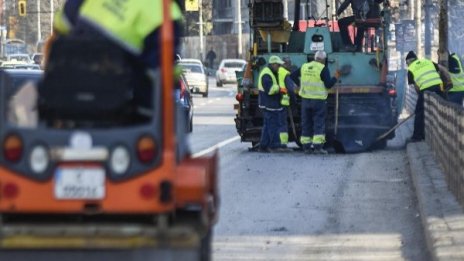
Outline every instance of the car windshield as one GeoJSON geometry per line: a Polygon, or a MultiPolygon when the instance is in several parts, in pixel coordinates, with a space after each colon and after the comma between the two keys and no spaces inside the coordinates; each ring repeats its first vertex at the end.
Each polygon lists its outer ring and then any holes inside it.
{"type": "Polygon", "coordinates": [[[224,67],[229,68],[242,68],[244,64],[245,63],[235,62],[228,62],[224,64],[224,67]]]}
{"type": "Polygon", "coordinates": [[[197,73],[203,73],[202,71],[202,67],[198,65],[192,64],[184,64],[180,65],[182,66],[184,71],[186,72],[197,73]]]}

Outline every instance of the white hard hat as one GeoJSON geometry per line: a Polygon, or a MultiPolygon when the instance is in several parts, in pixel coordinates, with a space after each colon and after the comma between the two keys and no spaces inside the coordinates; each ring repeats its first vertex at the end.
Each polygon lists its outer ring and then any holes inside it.
{"type": "Polygon", "coordinates": [[[321,50],[320,50],[316,52],[315,55],[315,60],[324,60],[327,56],[325,51],[321,50]]]}

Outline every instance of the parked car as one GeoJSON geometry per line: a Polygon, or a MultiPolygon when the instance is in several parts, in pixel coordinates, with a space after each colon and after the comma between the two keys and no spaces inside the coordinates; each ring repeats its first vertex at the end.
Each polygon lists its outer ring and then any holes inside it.
{"type": "Polygon", "coordinates": [[[36,64],[16,64],[15,66],[14,64],[14,69],[18,69],[35,70],[41,70],[41,69],[40,65],[36,64]]]}
{"type": "Polygon", "coordinates": [[[178,63],[182,68],[183,73],[192,93],[200,93],[204,97],[208,97],[208,77],[205,71],[204,66],[200,63],[193,62],[189,62],[190,59],[181,59],[178,63]]]}
{"type": "Polygon", "coordinates": [[[15,69],[19,66],[23,66],[32,65],[23,61],[18,61],[14,60],[12,61],[5,61],[1,62],[0,67],[0,69],[15,69]]]}
{"type": "Polygon", "coordinates": [[[27,54],[12,54],[7,56],[7,61],[15,61],[28,63],[32,63],[32,62],[29,55],[27,54]]]}
{"type": "Polygon", "coordinates": [[[179,82],[180,86],[180,89],[176,90],[177,94],[176,95],[177,102],[181,105],[182,110],[184,113],[186,121],[186,128],[188,132],[192,132],[193,128],[193,99],[191,94],[190,89],[184,75],[181,75],[179,82]]]}
{"type": "Polygon", "coordinates": [[[185,63],[198,64],[204,67],[203,63],[198,59],[194,59],[189,58],[185,59],[179,59],[180,64],[181,63],[185,63]]]}
{"type": "Polygon", "coordinates": [[[242,68],[246,65],[246,61],[241,59],[226,59],[222,60],[216,72],[216,82],[218,87],[220,87],[225,83],[237,83],[237,81],[235,71],[239,71],[243,70],[242,68]]]}

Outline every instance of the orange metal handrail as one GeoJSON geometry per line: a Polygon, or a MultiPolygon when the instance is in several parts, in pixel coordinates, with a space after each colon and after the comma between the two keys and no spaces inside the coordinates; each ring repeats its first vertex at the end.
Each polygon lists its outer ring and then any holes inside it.
{"type": "Polygon", "coordinates": [[[163,104],[164,102],[163,111],[163,135],[164,139],[163,146],[163,160],[167,165],[168,169],[173,170],[175,159],[174,157],[176,140],[174,127],[175,111],[173,99],[174,73],[173,69],[174,63],[173,59],[174,45],[174,37],[173,26],[171,18],[171,0],[163,0],[163,23],[161,29],[161,60],[163,104]]]}

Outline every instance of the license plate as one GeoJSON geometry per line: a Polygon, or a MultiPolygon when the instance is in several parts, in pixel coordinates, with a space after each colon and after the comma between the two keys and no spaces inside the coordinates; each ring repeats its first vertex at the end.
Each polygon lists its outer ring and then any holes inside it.
{"type": "Polygon", "coordinates": [[[55,197],[58,199],[102,199],[105,195],[105,170],[99,167],[60,167],[56,169],[55,176],[55,197]]]}
{"type": "Polygon", "coordinates": [[[313,51],[324,50],[324,42],[312,42],[310,48],[313,51]]]}

